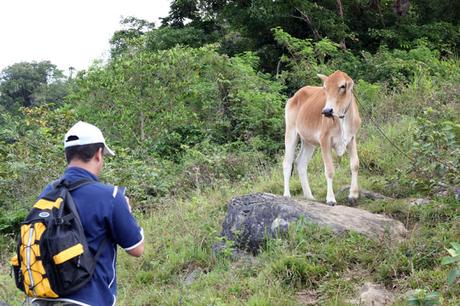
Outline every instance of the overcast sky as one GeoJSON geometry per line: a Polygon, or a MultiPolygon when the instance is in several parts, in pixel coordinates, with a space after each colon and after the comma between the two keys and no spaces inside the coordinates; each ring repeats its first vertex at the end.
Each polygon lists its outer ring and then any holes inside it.
{"type": "Polygon", "coordinates": [[[109,50],[109,40],[114,32],[122,27],[119,23],[122,16],[132,16],[154,22],[158,26],[160,17],[164,17],[168,14],[170,0],[31,0],[0,0],[0,70],[17,62],[49,60],[67,73],[68,67],[72,66],[79,70],[86,69],[94,59],[106,58],[109,50]]]}

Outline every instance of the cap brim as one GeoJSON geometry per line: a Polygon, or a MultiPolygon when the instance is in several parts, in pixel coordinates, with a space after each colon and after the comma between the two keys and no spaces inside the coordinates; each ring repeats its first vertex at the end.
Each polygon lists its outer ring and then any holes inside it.
{"type": "Polygon", "coordinates": [[[111,156],[111,157],[115,156],[114,150],[113,152],[107,145],[104,145],[104,152],[103,150],[104,155],[111,156]]]}

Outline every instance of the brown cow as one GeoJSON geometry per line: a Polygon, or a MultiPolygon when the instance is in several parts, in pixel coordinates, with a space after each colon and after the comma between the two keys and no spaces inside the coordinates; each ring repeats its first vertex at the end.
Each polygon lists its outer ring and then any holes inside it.
{"type": "Polygon", "coordinates": [[[345,72],[337,71],[328,76],[318,75],[323,81],[323,87],[316,87],[306,86],[297,91],[293,97],[288,100],[285,109],[286,130],[285,135],[285,155],[283,164],[284,176],[284,196],[290,196],[289,183],[297,143],[300,135],[301,147],[297,160],[297,167],[304,196],[310,199],[314,199],[307,179],[307,166],[314,152],[316,146],[320,145],[324,164],[327,183],[327,193],[326,202],[330,205],[335,205],[336,201],[333,189],[333,180],[334,170],[332,156],[332,149],[335,149],[338,156],[342,156],[347,149],[350,156],[351,184],[348,200],[351,205],[355,204],[359,195],[358,184],[358,175],[359,161],[357,153],[356,137],[361,121],[353,93],[353,81],[345,72]]]}

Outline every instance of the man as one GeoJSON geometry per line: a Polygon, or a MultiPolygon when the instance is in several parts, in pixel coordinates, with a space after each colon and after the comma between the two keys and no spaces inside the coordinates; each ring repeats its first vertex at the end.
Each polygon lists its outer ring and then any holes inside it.
{"type": "MultiPolygon", "coordinates": [[[[97,262],[96,268],[91,280],[77,292],[68,296],[53,300],[41,299],[33,299],[32,305],[36,306],[51,305],[89,305],[93,306],[114,305],[116,301],[116,266],[117,244],[126,250],[128,254],[137,257],[142,256],[144,249],[144,243],[143,230],[137,224],[132,214],[128,199],[121,190],[116,187],[100,183],[98,177],[104,165],[104,155],[115,156],[114,152],[106,145],[105,140],[101,132],[96,126],[79,121],[66,133],[64,141],[65,154],[68,165],[63,177],[72,183],[82,179],[88,179],[94,181],[90,184],[84,185],[73,191],[72,196],[79,214],[90,250],[95,254],[100,245],[103,245],[103,250],[97,262]],[[106,243],[102,244],[106,238],[106,243]]],[[[43,197],[52,188],[49,184],[39,197],[43,197]]]]}

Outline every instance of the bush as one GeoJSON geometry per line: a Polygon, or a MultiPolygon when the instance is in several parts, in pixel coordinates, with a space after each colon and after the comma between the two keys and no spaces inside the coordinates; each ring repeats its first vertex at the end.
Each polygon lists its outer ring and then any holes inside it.
{"type": "Polygon", "coordinates": [[[442,60],[438,51],[430,49],[424,41],[419,41],[418,45],[414,48],[408,51],[398,49],[390,50],[384,45],[374,54],[363,52],[363,65],[356,73],[358,77],[372,83],[378,82],[387,84],[391,88],[400,88],[415,81],[417,76],[421,75],[431,77],[443,78],[449,80],[459,75],[460,71],[458,64],[453,60],[442,60]]]}
{"type": "Polygon", "coordinates": [[[144,52],[117,58],[106,67],[94,66],[77,80],[77,86],[70,99],[78,104],[78,111],[85,120],[98,123],[102,129],[125,146],[135,147],[140,145],[149,148],[151,154],[176,161],[183,150],[182,145],[191,147],[203,141],[218,144],[240,142],[250,145],[254,141],[262,141],[264,145],[259,145],[259,149],[272,153],[278,151],[282,142],[282,108],[285,98],[279,91],[283,88],[279,83],[271,81],[269,76],[256,72],[257,59],[252,53],[232,58],[217,53],[211,46],[197,49],[177,48],[155,52],[144,52]]]}
{"type": "Polygon", "coordinates": [[[181,162],[181,171],[182,175],[178,178],[175,189],[186,190],[198,188],[203,189],[223,182],[236,183],[250,180],[260,174],[261,170],[267,162],[263,153],[252,150],[245,150],[244,144],[237,145],[237,144],[232,145],[214,146],[208,142],[204,142],[194,147],[186,149],[181,162]]]}
{"type": "Polygon", "coordinates": [[[46,184],[58,178],[61,174],[65,167],[63,144],[63,136],[65,132],[75,121],[75,113],[66,106],[51,111],[48,105],[38,107],[22,109],[24,118],[17,118],[17,124],[9,127],[18,134],[7,143],[0,141],[0,191],[0,210],[2,217],[0,221],[0,230],[7,231],[13,230],[22,219],[46,184]]]}
{"type": "Polygon", "coordinates": [[[414,141],[412,147],[412,155],[414,158],[412,166],[412,173],[415,177],[413,183],[415,187],[431,190],[436,186],[453,185],[460,184],[459,168],[460,162],[460,125],[456,123],[456,119],[448,120],[444,119],[438,120],[433,119],[437,113],[437,111],[428,107],[418,119],[416,128],[413,133],[414,141]]]}
{"type": "Polygon", "coordinates": [[[285,55],[281,57],[280,62],[285,64],[287,68],[282,71],[277,71],[277,75],[285,82],[288,88],[288,94],[292,95],[295,91],[304,86],[319,84],[316,73],[329,74],[335,70],[341,70],[347,73],[356,81],[362,79],[369,83],[379,83],[391,89],[401,89],[410,84],[418,82],[420,78],[435,78],[450,81],[457,79],[460,74],[460,67],[455,59],[443,59],[439,51],[430,49],[428,41],[418,40],[416,45],[411,50],[390,49],[384,44],[375,54],[368,52],[363,52],[359,55],[355,55],[349,51],[340,49],[339,45],[326,38],[316,42],[310,39],[301,39],[293,37],[279,28],[275,28],[273,32],[275,40],[288,51],[289,56],[285,55]]]}
{"type": "Polygon", "coordinates": [[[210,40],[215,40],[217,37],[208,36],[202,29],[196,28],[192,26],[188,26],[181,28],[177,28],[168,26],[157,29],[154,29],[145,34],[145,46],[146,50],[150,51],[154,51],[170,49],[175,47],[179,45],[181,46],[198,47],[202,46],[210,40]]]}
{"type": "Polygon", "coordinates": [[[280,59],[280,64],[284,64],[287,68],[282,70],[278,69],[277,75],[287,86],[289,96],[294,94],[298,89],[306,85],[314,85],[320,82],[317,76],[318,73],[327,74],[333,72],[333,65],[326,65],[331,59],[342,55],[343,51],[340,51],[337,44],[326,38],[316,43],[311,39],[301,39],[293,37],[279,27],[272,30],[275,40],[288,51],[289,56],[283,55],[280,59]]]}
{"type": "Polygon", "coordinates": [[[126,193],[133,201],[135,208],[138,204],[144,209],[146,205],[151,206],[153,198],[163,196],[169,193],[175,182],[174,176],[177,168],[169,161],[156,158],[150,155],[147,149],[143,148],[131,148],[117,145],[112,147],[116,153],[116,157],[106,159],[106,164],[100,178],[103,181],[116,185],[126,187],[126,193]]]}

